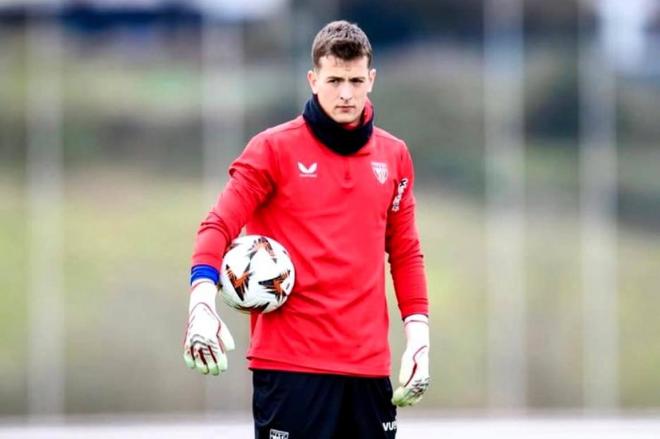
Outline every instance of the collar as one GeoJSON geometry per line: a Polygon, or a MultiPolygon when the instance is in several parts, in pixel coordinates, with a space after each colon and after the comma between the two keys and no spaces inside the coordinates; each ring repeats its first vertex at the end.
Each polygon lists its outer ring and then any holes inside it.
{"type": "Polygon", "coordinates": [[[350,155],[356,153],[366,145],[370,139],[373,132],[374,108],[368,99],[358,125],[354,127],[347,127],[334,121],[331,117],[326,114],[319,104],[317,95],[314,95],[306,102],[303,113],[303,118],[316,138],[327,147],[337,153],[343,155],[350,155]]]}

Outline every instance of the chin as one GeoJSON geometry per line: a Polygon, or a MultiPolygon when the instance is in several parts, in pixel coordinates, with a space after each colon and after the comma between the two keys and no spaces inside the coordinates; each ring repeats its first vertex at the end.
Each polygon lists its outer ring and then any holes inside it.
{"type": "Polygon", "coordinates": [[[360,117],[353,114],[335,114],[333,118],[335,122],[339,123],[340,124],[349,124],[354,122],[358,120],[359,118],[360,117]]]}

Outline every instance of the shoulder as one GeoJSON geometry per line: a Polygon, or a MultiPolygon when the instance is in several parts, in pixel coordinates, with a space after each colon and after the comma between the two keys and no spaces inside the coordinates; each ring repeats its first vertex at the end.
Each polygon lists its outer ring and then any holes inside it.
{"type": "Polygon", "coordinates": [[[285,140],[295,136],[305,129],[305,123],[303,118],[300,116],[294,119],[266,129],[254,136],[254,139],[258,139],[262,141],[276,142],[283,139],[285,140]]]}
{"type": "Polygon", "coordinates": [[[243,151],[234,164],[234,166],[241,164],[246,164],[257,169],[267,169],[276,174],[281,159],[286,152],[291,149],[289,145],[295,144],[295,134],[305,122],[300,117],[266,129],[252,136],[245,147],[243,151]]]}
{"type": "Polygon", "coordinates": [[[403,148],[407,148],[405,141],[399,138],[387,131],[379,127],[374,126],[373,134],[377,139],[390,145],[396,147],[403,148]]]}
{"type": "Polygon", "coordinates": [[[390,153],[398,156],[405,155],[409,151],[405,141],[399,138],[387,131],[379,127],[374,126],[374,130],[373,135],[381,146],[387,149],[390,153]]]}
{"type": "Polygon", "coordinates": [[[260,132],[253,137],[248,144],[248,148],[256,150],[273,157],[278,160],[291,154],[295,146],[299,147],[309,142],[310,134],[301,115],[300,115],[299,117],[281,124],[268,128],[260,132]]]}

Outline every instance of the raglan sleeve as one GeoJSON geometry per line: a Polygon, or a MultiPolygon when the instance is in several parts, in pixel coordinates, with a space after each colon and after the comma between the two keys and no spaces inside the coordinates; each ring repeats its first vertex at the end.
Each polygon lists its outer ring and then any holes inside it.
{"type": "Polygon", "coordinates": [[[274,189],[277,177],[276,173],[277,169],[274,152],[268,138],[263,133],[254,137],[248,144],[240,156],[229,167],[229,179],[224,188],[220,193],[215,204],[200,225],[197,232],[192,259],[193,275],[196,267],[206,267],[212,269],[219,270],[224,253],[229,243],[238,236],[242,228],[249,220],[257,208],[268,199],[274,189]]]}
{"type": "Polygon", "coordinates": [[[386,248],[397,301],[402,318],[415,314],[428,314],[428,295],[424,261],[415,216],[416,202],[414,194],[414,171],[412,159],[405,144],[400,153],[397,174],[397,185],[393,200],[388,212],[386,234],[386,248]]]}

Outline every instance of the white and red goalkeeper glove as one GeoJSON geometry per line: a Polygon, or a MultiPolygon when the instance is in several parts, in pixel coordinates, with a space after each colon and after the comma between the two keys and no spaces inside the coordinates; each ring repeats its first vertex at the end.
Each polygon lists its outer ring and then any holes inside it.
{"type": "Polygon", "coordinates": [[[402,356],[399,378],[400,386],[393,392],[392,403],[397,406],[403,407],[413,405],[420,401],[429,385],[429,330],[428,317],[421,314],[415,314],[407,317],[404,321],[404,328],[407,341],[406,348],[402,356]]]}
{"type": "Polygon", "coordinates": [[[233,338],[227,327],[216,312],[215,300],[218,291],[216,286],[210,279],[201,279],[194,283],[190,294],[189,317],[184,343],[184,361],[189,368],[194,369],[205,375],[210,373],[217,376],[221,372],[227,370],[228,364],[226,352],[234,349],[235,345],[233,338]]]}

